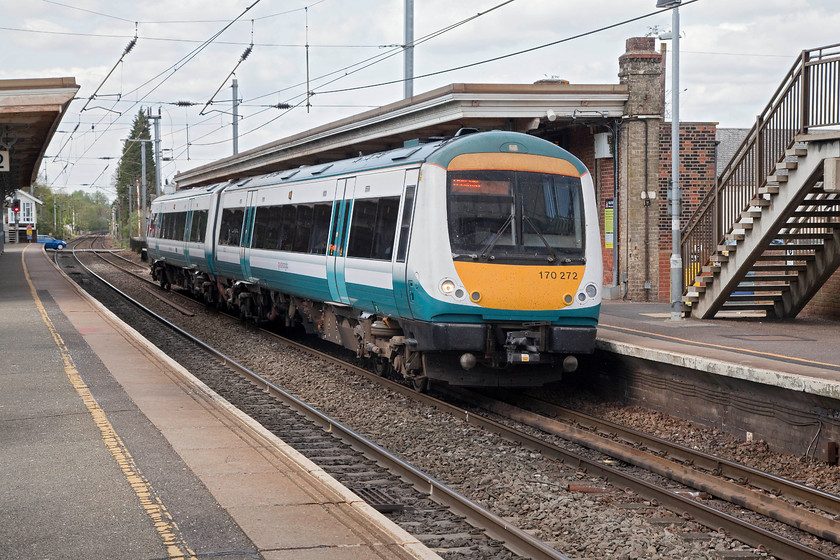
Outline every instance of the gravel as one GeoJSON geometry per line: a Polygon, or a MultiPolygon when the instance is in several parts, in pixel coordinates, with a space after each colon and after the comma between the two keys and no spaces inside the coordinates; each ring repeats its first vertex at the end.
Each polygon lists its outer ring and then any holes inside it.
{"type": "MultiPolygon", "coordinates": [[[[640,499],[636,494],[609,486],[605,481],[541,456],[434,409],[430,409],[342,368],[280,343],[276,339],[220,317],[198,305],[192,306],[196,317],[181,316],[139,291],[136,298],[163,314],[174,317],[183,328],[380,445],[573,558],[654,559],[690,558],[715,559],[752,553],[756,558],[771,558],[764,553],[640,499]],[[571,492],[568,485],[576,485],[590,491],[571,492]]],[[[599,400],[597,396],[575,395],[573,404],[579,410],[739,462],[834,493],[840,491],[839,468],[811,460],[772,453],[764,442],[742,443],[717,430],[699,426],[653,411],[599,400]]],[[[106,274],[116,282],[121,274],[111,271],[106,274]]]]}

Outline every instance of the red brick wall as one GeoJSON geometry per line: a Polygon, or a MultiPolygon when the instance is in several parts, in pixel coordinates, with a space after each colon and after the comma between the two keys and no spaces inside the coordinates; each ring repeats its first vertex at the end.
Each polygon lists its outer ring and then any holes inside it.
{"type": "Polygon", "coordinates": [[[818,292],[799,314],[800,317],[817,317],[829,319],[840,320],[840,269],[822,286],[818,292]]]}
{"type": "MultiPolygon", "coordinates": [[[[605,248],[605,227],[604,212],[606,208],[607,201],[613,199],[614,193],[614,167],[612,159],[598,159],[594,170],[593,171],[597,180],[596,185],[596,194],[598,202],[598,210],[602,252],[603,252],[603,281],[604,285],[613,285],[613,271],[614,257],[612,248],[605,248]]],[[[614,219],[614,233],[615,231],[615,217],[614,219]]]]}
{"type": "MultiPolygon", "coordinates": [[[[680,186],[682,194],[681,208],[681,228],[685,226],[707,192],[713,187],[715,178],[715,141],[716,125],[712,123],[680,123],[680,186]]],[[[671,123],[663,123],[660,134],[659,202],[660,245],[659,250],[659,301],[670,301],[670,279],[671,231],[670,204],[668,193],[671,176],[671,123]]]]}

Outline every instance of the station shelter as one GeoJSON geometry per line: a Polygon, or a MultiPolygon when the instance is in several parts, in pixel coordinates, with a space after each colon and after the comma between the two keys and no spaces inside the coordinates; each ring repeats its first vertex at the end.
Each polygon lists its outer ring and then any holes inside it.
{"type": "Polygon", "coordinates": [[[5,242],[14,240],[17,233],[19,239],[25,242],[27,238],[27,231],[31,231],[33,241],[37,232],[37,205],[41,202],[28,191],[35,182],[46,150],[69,106],[79,89],[74,77],[60,77],[54,78],[16,79],[0,80],[0,201],[5,209],[0,227],[4,230],[0,236],[0,253],[5,242]],[[19,199],[22,206],[19,216],[19,229],[14,231],[14,217],[8,210],[14,199],[19,199]]]}

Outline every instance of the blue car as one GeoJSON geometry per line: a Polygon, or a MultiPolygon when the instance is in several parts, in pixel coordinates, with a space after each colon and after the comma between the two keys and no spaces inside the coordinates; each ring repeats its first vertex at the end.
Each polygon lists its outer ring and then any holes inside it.
{"type": "Polygon", "coordinates": [[[37,238],[38,243],[43,243],[47,249],[63,250],[66,246],[66,243],[49,235],[39,234],[37,238]]]}

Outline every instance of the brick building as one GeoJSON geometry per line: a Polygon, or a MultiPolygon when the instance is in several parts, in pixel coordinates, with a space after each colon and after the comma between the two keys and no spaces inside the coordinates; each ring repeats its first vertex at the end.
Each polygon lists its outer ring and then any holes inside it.
{"type": "MultiPolygon", "coordinates": [[[[562,80],[542,80],[534,84],[453,84],[283,139],[179,174],[175,179],[182,189],[231,178],[326,162],[363,153],[401,147],[405,141],[430,136],[451,136],[464,127],[514,130],[542,137],[570,151],[582,160],[592,174],[600,206],[599,215],[604,262],[605,296],[636,301],[668,301],[670,280],[670,222],[667,189],[670,179],[670,135],[664,117],[664,53],[657,51],[654,37],[630,38],[618,60],[618,84],[571,84],[562,80]]],[[[700,198],[714,185],[715,124],[687,123],[683,126],[684,219],[690,215],[700,198]]]]}

